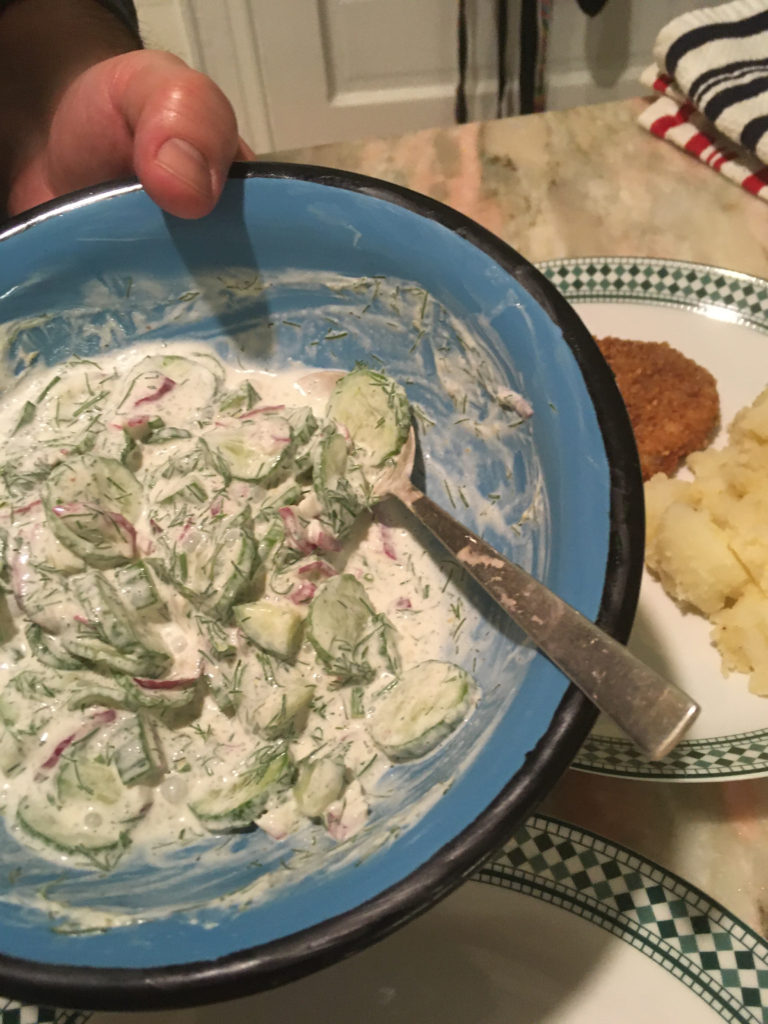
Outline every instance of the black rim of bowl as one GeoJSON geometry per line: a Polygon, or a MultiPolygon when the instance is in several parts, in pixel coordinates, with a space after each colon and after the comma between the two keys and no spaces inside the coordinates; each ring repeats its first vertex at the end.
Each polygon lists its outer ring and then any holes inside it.
{"type": "MultiPolygon", "coordinates": [[[[240,997],[287,983],[355,953],[405,924],[453,890],[515,831],[568,767],[597,716],[592,704],[571,684],[564,695],[547,730],[513,778],[471,824],[407,877],[360,906],[289,936],[213,960],[147,968],[94,968],[39,962],[0,955],[0,991],[15,998],[43,1004],[99,1010],[156,1009],[188,1006],[240,997]]],[[[411,190],[356,173],[311,165],[265,162],[233,165],[230,178],[294,179],[361,193],[402,207],[445,226],[492,258],[527,290],[559,326],[580,367],[598,419],[610,469],[610,542],[598,623],[621,642],[627,641],[637,605],[643,560],[644,514],[641,472],[628,416],[612,375],[592,337],[575,312],[545,276],[506,243],[458,211],[411,190]]],[[[44,204],[6,222],[0,229],[0,242],[70,210],[141,189],[134,179],[86,189],[44,204]]]]}

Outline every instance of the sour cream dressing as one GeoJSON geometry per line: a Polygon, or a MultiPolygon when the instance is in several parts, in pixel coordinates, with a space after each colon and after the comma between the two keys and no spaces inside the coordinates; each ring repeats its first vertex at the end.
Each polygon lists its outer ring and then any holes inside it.
{"type": "MultiPolygon", "coordinates": [[[[343,766],[343,786],[318,817],[316,825],[341,842],[363,829],[380,780],[393,764],[372,739],[368,722],[376,703],[369,692],[384,692],[396,679],[391,669],[379,669],[367,686],[341,685],[304,640],[294,660],[300,680],[273,656],[268,659],[278,683],[255,679],[264,699],[247,716],[224,706],[212,683],[243,665],[243,678],[230,685],[235,701],[255,671],[257,651],[227,617],[214,629],[211,600],[190,599],[178,589],[210,541],[199,514],[203,507],[212,522],[232,524],[219,540],[238,562],[244,509],[256,513],[296,480],[278,473],[279,486],[234,478],[213,494],[211,468],[196,456],[200,437],[213,451],[218,430],[264,418],[270,438],[259,437],[266,458],[278,458],[291,439],[283,411],[307,408],[322,423],[335,376],[298,366],[278,373],[226,365],[198,345],[164,344],[27,374],[0,409],[0,431],[6,456],[0,525],[6,536],[5,636],[0,653],[0,717],[4,729],[0,752],[2,810],[18,838],[52,859],[76,865],[115,861],[125,844],[119,816],[131,815],[130,844],[147,849],[193,842],[209,833],[205,816],[190,809],[210,798],[213,779],[220,803],[231,804],[223,792],[253,771],[254,748],[284,747],[291,767],[329,756],[343,766]],[[44,498],[62,463],[106,459],[135,466],[144,491],[135,519],[115,510],[96,524],[114,548],[127,544],[131,561],[173,564],[173,578],[150,569],[158,611],[139,615],[133,629],[139,648],[164,655],[163,669],[154,674],[124,669],[147,700],[166,689],[176,706],[151,719],[152,738],[130,732],[138,718],[146,725],[148,712],[99,695],[91,666],[108,676],[99,645],[115,644],[122,625],[118,620],[89,634],[94,619],[107,621],[106,596],[85,600],[73,583],[89,567],[88,532],[81,519],[92,498],[53,505],[44,498]],[[157,764],[114,795],[107,773],[93,772],[97,798],[88,799],[89,781],[78,776],[77,750],[88,749],[87,765],[113,766],[147,758],[147,744],[158,746],[157,764]],[[285,713],[282,687],[311,687],[311,697],[283,730],[272,724],[285,713]],[[71,514],[87,548],[74,550],[50,529],[71,514]],[[70,690],[62,690],[62,679],[94,686],[98,697],[72,705],[70,690]],[[41,791],[57,809],[55,827],[39,814],[41,791]],[[159,371],[157,359],[189,361],[204,368],[199,375],[180,363],[159,371]],[[94,662],[81,655],[84,674],[76,667],[85,641],[96,643],[94,662]],[[33,642],[38,630],[50,645],[42,662],[33,642]],[[194,714],[179,700],[195,686],[194,714]],[[88,634],[69,642],[73,620],[88,634]],[[25,807],[35,804],[26,827],[19,825],[25,807]],[[99,848],[100,834],[118,839],[99,848]],[[229,396],[234,404],[222,411],[221,396],[229,396]],[[205,626],[189,608],[204,610],[205,626]],[[76,766],[65,777],[62,764],[76,766]]],[[[372,610],[391,624],[401,666],[454,657],[461,644],[462,597],[405,526],[396,510],[385,503],[372,512],[362,511],[343,545],[330,544],[312,518],[276,511],[266,521],[284,524],[284,543],[301,554],[282,576],[269,578],[260,599],[303,615],[326,581],[343,572],[362,583],[372,610]]],[[[306,824],[294,787],[274,786],[254,822],[278,843],[306,824]]],[[[132,611],[136,590],[121,584],[121,565],[97,563],[96,572],[132,611]]],[[[262,543],[268,529],[247,519],[247,526],[262,543]]],[[[474,690],[463,709],[470,714],[474,690]]]]}

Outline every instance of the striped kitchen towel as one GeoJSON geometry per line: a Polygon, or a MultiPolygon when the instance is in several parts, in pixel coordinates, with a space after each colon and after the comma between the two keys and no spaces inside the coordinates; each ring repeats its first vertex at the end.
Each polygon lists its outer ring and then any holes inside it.
{"type": "Polygon", "coordinates": [[[640,115],[640,125],[694,155],[752,193],[768,200],[768,16],[768,0],[733,0],[727,3],[691,11],[674,19],[659,32],[654,48],[655,65],[646,70],[641,80],[662,95],[640,115]]]}

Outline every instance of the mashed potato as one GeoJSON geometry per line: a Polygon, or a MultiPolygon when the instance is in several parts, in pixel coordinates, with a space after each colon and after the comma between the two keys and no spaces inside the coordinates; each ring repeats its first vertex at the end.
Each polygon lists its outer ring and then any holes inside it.
{"type": "Polygon", "coordinates": [[[768,387],[753,403],[738,414],[731,425],[726,446],[692,454],[686,462],[693,479],[683,480],[656,473],[645,486],[647,525],[646,561],[649,568],[661,581],[666,591],[680,604],[706,615],[713,625],[712,638],[721,655],[724,674],[736,670],[750,675],[750,691],[768,696],[768,387]]]}

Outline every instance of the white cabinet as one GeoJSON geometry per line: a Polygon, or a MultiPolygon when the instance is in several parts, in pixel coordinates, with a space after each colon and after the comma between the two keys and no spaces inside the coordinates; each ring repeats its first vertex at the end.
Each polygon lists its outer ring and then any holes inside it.
{"type": "MultiPolygon", "coordinates": [[[[234,103],[243,135],[257,153],[359,137],[389,135],[453,122],[457,69],[457,0],[136,0],[146,43],[172,50],[216,80],[234,103]]],[[[574,0],[553,0],[547,60],[548,108],[557,109],[640,94],[637,76],[651,60],[652,45],[658,29],[677,14],[720,0],[609,0],[600,16],[587,18],[574,0]]],[[[495,0],[467,0],[470,49],[467,89],[471,117],[478,119],[494,116],[496,83],[495,0]]],[[[517,28],[520,0],[509,0],[510,41],[508,50],[509,112],[514,112],[517,65],[517,28]]]]}

